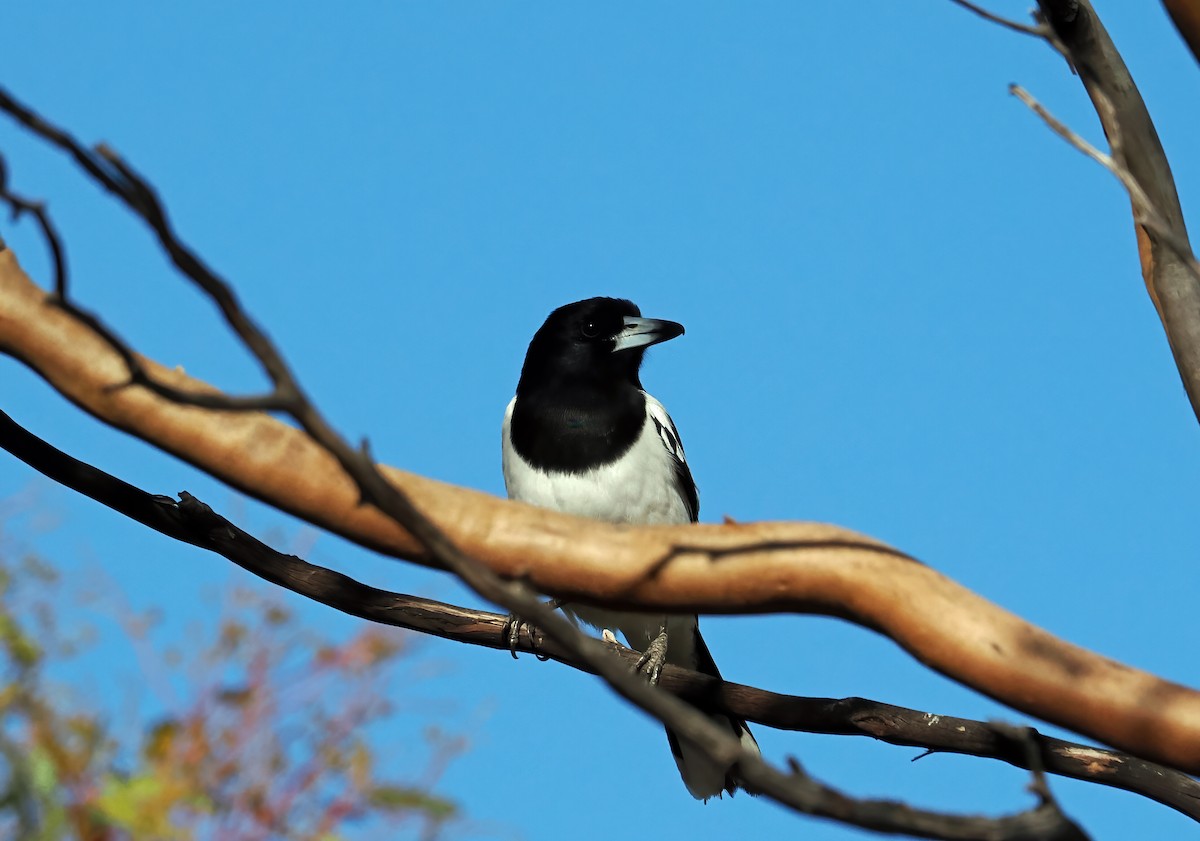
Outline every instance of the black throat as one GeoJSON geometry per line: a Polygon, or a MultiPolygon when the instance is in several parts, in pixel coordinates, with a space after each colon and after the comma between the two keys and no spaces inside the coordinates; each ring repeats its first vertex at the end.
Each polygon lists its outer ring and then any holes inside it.
{"type": "Polygon", "coordinates": [[[526,382],[519,385],[510,428],[512,443],[517,453],[533,467],[547,471],[578,473],[615,461],[627,453],[639,436],[645,423],[645,396],[637,386],[627,381],[607,382],[575,382],[530,387],[526,382]]]}

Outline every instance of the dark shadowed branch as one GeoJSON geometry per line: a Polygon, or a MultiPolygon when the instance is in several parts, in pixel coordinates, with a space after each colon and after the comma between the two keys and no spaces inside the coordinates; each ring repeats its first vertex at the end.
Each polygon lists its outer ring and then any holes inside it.
{"type": "MultiPolygon", "coordinates": [[[[340,573],[279,552],[239,528],[184,491],[178,499],[148,493],[61,452],[0,413],[0,447],[44,475],[169,537],[215,552],[269,582],[350,615],[459,642],[504,650],[507,616],[374,588],[340,573]]],[[[660,685],[692,704],[711,712],[720,712],[779,729],[836,735],[866,736],[897,745],[997,759],[1033,771],[1024,738],[1015,740],[1005,728],[978,721],[924,712],[861,698],[815,698],[786,695],[723,680],[668,664],[660,685]]],[[[1042,736],[1032,731],[1041,764],[1052,773],[1140,793],[1200,821],[1200,784],[1186,774],[1125,754],[1042,736]]],[[[589,667],[551,639],[533,640],[525,628],[517,645],[522,651],[544,655],[585,672],[589,667]]],[[[639,653],[615,644],[612,649],[632,666],[639,653]]]]}
{"type": "MultiPolygon", "coordinates": [[[[722,680],[675,666],[666,666],[661,685],[684,700],[707,711],[727,713],[775,728],[823,734],[869,736],[892,744],[999,759],[1038,774],[1041,770],[1139,793],[1200,821],[1200,784],[1184,774],[1128,755],[1041,736],[1030,728],[1013,728],[947,716],[941,716],[860,698],[811,698],[785,695],[722,680]]],[[[474,645],[507,651],[503,630],[508,617],[371,587],[340,573],[279,552],[239,528],[184,491],[179,498],[150,494],[56,449],[0,412],[0,447],[44,475],[167,536],[219,554],[265,580],[349,614],[375,622],[474,645]]],[[[552,639],[533,640],[525,629],[518,644],[521,651],[542,654],[579,670],[594,672],[593,668],[552,639]]],[[[631,666],[639,653],[613,644],[613,651],[631,666]]]]}
{"type": "MultiPolygon", "coordinates": [[[[663,611],[755,612],[792,611],[841,616],[886,634],[928,666],[1016,708],[1140,756],[1186,770],[1200,767],[1200,693],[1075,647],[1001,609],[922,564],[873,539],[836,526],[801,522],[623,528],[505,501],[384,466],[387,483],[402,490],[470,555],[504,578],[527,581],[531,589],[572,600],[663,611]]],[[[253,496],[368,547],[414,561],[443,566],[441,558],[379,511],[361,504],[363,495],[331,457],[300,431],[258,412],[219,413],[178,404],[140,387],[113,388],[129,379],[128,368],[105,337],[98,336],[29,281],[9,252],[0,252],[0,348],[33,368],[65,396],[96,417],[172,453],[253,496]]],[[[153,376],[183,391],[217,391],[183,373],[140,359],[153,376]]]]}
{"type": "MultiPolygon", "coordinates": [[[[795,765],[790,776],[739,752],[738,745],[677,698],[647,687],[598,644],[540,605],[532,589],[504,578],[527,579],[538,590],[648,607],[746,610],[747,597],[721,591],[716,569],[756,560],[770,596],[752,606],[836,614],[888,634],[932,666],[1033,714],[1191,768],[1200,768],[1195,693],[1095,658],[1026,625],[1016,624],[976,599],[931,618],[906,616],[903,607],[877,605],[865,585],[850,595],[836,587],[823,593],[787,591],[784,564],[795,567],[822,551],[842,557],[886,555],[884,591],[920,564],[865,537],[758,529],[690,530],[657,545],[643,530],[630,530],[637,561],[633,575],[616,575],[600,593],[546,574],[546,562],[565,563],[561,537],[569,527],[571,555],[603,555],[619,571],[610,531],[577,523],[440,492],[423,495],[419,483],[380,472],[363,447],[353,448],[331,428],[306,396],[276,348],[240,307],[230,287],[178,238],[153,187],[110,148],[87,148],[0,90],[0,107],[42,138],[69,153],[83,169],[147,223],[178,269],[208,294],[272,380],[270,393],[233,398],[180,377],[172,379],[68,300],[60,247],[56,304],[103,342],[105,354],[119,356],[121,383],[144,387],[168,406],[100,375],[54,366],[70,357],[60,348],[47,353],[33,332],[5,336],[0,312],[0,343],[88,410],[280,507],[305,517],[313,502],[282,492],[286,469],[273,470],[274,487],[243,472],[232,477],[197,443],[212,416],[182,414],[183,406],[236,411],[267,409],[289,414],[353,482],[355,503],[308,519],[371,546],[449,569],[483,596],[533,620],[547,633],[546,653],[603,676],[615,690],[721,760],[739,759],[747,785],[801,811],[884,831],[936,837],[1081,838],[1079,830],[1061,815],[1039,776],[1043,767],[1061,774],[1047,739],[990,727],[998,757],[1033,770],[1040,803],[1035,810],[995,820],[925,813],[896,803],[852,800],[808,777],[795,765]],[[966,616],[988,629],[974,653],[928,632],[928,622],[952,624],[966,616]],[[669,590],[692,575],[707,574],[724,599],[669,590]],[[389,521],[383,533],[362,530],[359,500],[368,502],[389,521]]],[[[1077,67],[1111,143],[1110,168],[1130,189],[1146,285],[1158,309],[1186,389],[1200,418],[1200,285],[1166,157],[1131,77],[1086,0],[1043,0],[1036,27],[999,19],[973,3],[953,0],[992,21],[1049,40],[1077,67]]],[[[501,638],[486,615],[413,599],[379,591],[311,565],[289,567],[263,547],[270,562],[263,570],[299,593],[307,586],[335,607],[360,615],[377,610],[408,624],[422,611],[449,636],[465,628],[496,645],[501,638]]],[[[666,684],[682,699],[762,721],[769,692],[717,682],[699,689],[686,674],[668,674],[666,684]]],[[[193,543],[226,554],[222,543],[247,544],[237,530],[186,494],[180,501],[152,496],[154,505],[186,519],[193,543]]],[[[926,591],[954,595],[954,589],[922,573],[926,591]]],[[[58,242],[39,206],[28,204],[50,239],[58,242]]],[[[845,702],[790,698],[783,707],[795,715],[796,701],[845,702]]],[[[1105,752],[1128,769],[1138,760],[1105,752]]]]}
{"type": "MultiPolygon", "coordinates": [[[[720,765],[736,764],[737,773],[747,789],[766,796],[797,811],[887,833],[942,839],[998,838],[1009,839],[1081,839],[1087,837],[1046,797],[1030,810],[997,818],[953,815],[922,810],[895,802],[853,799],[805,774],[793,760],[788,774],[774,768],[755,753],[744,752],[738,740],[691,705],[635,675],[600,643],[542,604],[534,592],[519,582],[508,581],[467,553],[415,505],[408,493],[383,476],[364,446],[354,449],[333,429],[306,396],[278,350],[239,306],[231,288],[178,240],[153,189],[109,148],[87,149],[0,90],[0,107],[41,137],[67,151],[90,173],[150,226],[178,269],[216,302],[228,325],[259,361],[273,383],[271,395],[222,402],[219,392],[187,393],[157,379],[111,330],[91,331],[124,363],[125,391],[136,384],[175,404],[240,412],[268,406],[291,416],[320,448],[333,457],[356,488],[360,498],[413,536],[429,560],[451,571],[480,595],[532,620],[552,640],[606,681],[612,689],[706,752],[720,765]]],[[[59,278],[57,302],[78,324],[79,313],[67,299],[65,274],[59,278]]],[[[0,346],[23,358],[0,333],[0,346]]],[[[90,329],[100,321],[89,316],[81,322],[90,329]]],[[[181,510],[192,504],[186,499],[179,504],[181,510]]],[[[138,490],[126,485],[127,494],[138,490]]]]}
{"type": "MultiPolygon", "coordinates": [[[[0,108],[45,141],[68,153],[84,170],[149,226],[177,269],[216,304],[230,329],[256,358],[272,383],[271,394],[231,399],[217,392],[180,390],[152,375],[136,354],[99,319],[76,308],[66,294],[67,280],[63,272],[56,279],[56,304],[95,333],[123,361],[128,379],[122,387],[141,386],[175,404],[233,412],[271,408],[291,416],[317,445],[334,458],[358,491],[360,502],[369,504],[412,535],[432,562],[451,571],[480,595],[536,623],[546,634],[586,663],[618,693],[664,722],[724,766],[744,758],[746,783],[801,811],[827,810],[824,792],[791,783],[797,780],[776,772],[754,755],[743,753],[738,741],[705,719],[696,709],[644,682],[605,652],[603,646],[541,603],[534,592],[518,581],[507,581],[466,553],[412,503],[411,497],[383,476],[369,455],[366,443],[354,449],[327,421],[307,397],[276,347],[240,306],[230,286],[176,236],[155,190],[109,146],[85,147],[68,132],[50,123],[0,88],[0,108]],[[757,773],[763,778],[757,782],[749,780],[757,773]]],[[[18,213],[30,204],[6,189],[3,196],[18,213]]],[[[53,230],[43,225],[43,230],[57,242],[53,230]]],[[[905,812],[899,819],[911,821],[905,812]]]]}
{"type": "MultiPolygon", "coordinates": [[[[64,294],[67,274],[65,252],[61,239],[48,214],[43,203],[30,200],[9,190],[7,162],[0,155],[0,199],[7,203],[15,220],[26,214],[33,216],[50,251],[54,277],[54,288],[64,294]]],[[[0,250],[4,247],[3,239],[0,239],[0,250]]]]}

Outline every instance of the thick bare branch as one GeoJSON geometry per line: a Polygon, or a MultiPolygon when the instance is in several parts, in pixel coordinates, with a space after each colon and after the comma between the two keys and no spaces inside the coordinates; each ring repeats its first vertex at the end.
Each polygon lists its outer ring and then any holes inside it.
{"type": "MultiPolygon", "coordinates": [[[[1200,420],[1200,281],[1171,169],[1151,117],[1126,65],[1088,0],[1039,0],[1039,26],[1019,31],[1042,35],[1053,48],[1064,55],[1077,71],[1093,103],[1112,150],[1111,157],[1075,142],[1079,135],[1054,128],[1063,137],[1114,173],[1130,193],[1143,279],[1161,320],[1194,415],[1200,420]]],[[[1164,4],[1193,51],[1200,33],[1200,5],[1194,0],[1164,0],[1164,4]]],[[[1008,28],[1020,28],[963,0],[951,1],[1008,28]]]]}
{"type": "Polygon", "coordinates": [[[1180,34],[1187,44],[1196,59],[1200,62],[1200,0],[1163,0],[1163,4],[1180,34]]]}
{"type": "MultiPolygon", "coordinates": [[[[287,371],[272,370],[274,360],[282,361],[262,335],[238,308],[230,290],[200,266],[185,267],[179,259],[180,244],[167,224],[165,214],[151,189],[120,159],[104,150],[96,150],[93,155],[104,160],[111,168],[111,172],[91,173],[99,179],[112,178],[114,172],[124,181],[118,193],[132,208],[150,223],[178,266],[211,294],[239,334],[255,351],[272,377],[278,391],[298,402],[288,408],[312,436],[332,454],[343,468],[356,480],[357,490],[398,523],[408,527],[406,538],[417,546],[408,553],[423,559],[446,564],[479,591],[512,607],[528,601],[512,588],[502,586],[493,578],[496,572],[511,575],[501,560],[501,569],[476,567],[477,553],[471,549],[461,550],[460,534],[453,528],[428,520],[408,488],[386,480],[358,453],[351,451],[303,398],[298,388],[286,388],[295,385],[287,371]],[[266,343],[265,351],[254,345],[266,343]]],[[[671,543],[648,566],[643,563],[632,578],[616,569],[618,589],[608,597],[619,606],[632,599],[646,605],[647,597],[653,605],[657,585],[692,562],[706,562],[714,568],[736,566],[749,557],[770,561],[771,557],[801,551],[849,551],[870,554],[875,561],[880,556],[891,556],[891,560],[904,559],[913,569],[919,566],[893,550],[855,535],[837,535],[822,539],[761,536],[747,543],[743,541],[725,545],[671,543]]],[[[877,828],[895,824],[875,824],[875,820],[896,821],[895,810],[875,811],[875,806],[858,803],[846,804],[845,810],[829,806],[839,795],[802,776],[797,769],[791,781],[801,785],[785,786],[786,780],[776,779],[771,769],[758,763],[747,768],[747,780],[766,791],[782,792],[786,789],[797,796],[793,803],[806,802],[804,809],[877,828]],[[815,800],[807,800],[798,793],[806,789],[815,800]]],[[[903,626],[898,629],[876,621],[878,617],[858,604],[845,592],[824,592],[814,598],[801,596],[794,607],[843,616],[886,632],[912,649],[911,634],[906,640],[903,626]]],[[[602,662],[589,660],[623,694],[661,717],[683,715],[683,711],[672,708],[666,701],[642,692],[618,676],[609,676],[602,662]]],[[[728,748],[717,739],[709,739],[700,720],[694,730],[689,730],[689,719],[684,715],[680,730],[707,747],[716,756],[721,756],[728,748]]],[[[1086,653],[1060,646],[1049,660],[1057,660],[1062,672],[1078,671],[1078,658],[1087,659],[1086,653]]],[[[1154,681],[1149,676],[1134,674],[1135,682],[1151,681],[1149,688],[1159,692],[1169,689],[1176,697],[1194,705],[1196,697],[1182,688],[1154,681]]],[[[83,153],[78,144],[60,132],[56,137],[41,124],[26,122],[30,126],[74,153],[78,159],[83,153]]],[[[1043,634],[1047,639],[1004,639],[1016,643],[1025,660],[1031,660],[1032,643],[1057,642],[1043,634]]],[[[585,644],[563,629],[551,631],[561,641],[568,641],[581,656],[588,655],[585,644]]],[[[926,817],[911,815],[914,832],[951,832],[922,824],[926,817]]],[[[964,663],[968,671],[990,665],[983,658],[964,663]]],[[[156,397],[170,397],[173,386],[163,380],[156,397]]],[[[527,574],[530,580],[540,585],[536,560],[527,574]]],[[[160,382],[154,367],[148,364],[142,367],[154,383],[160,382]]],[[[221,405],[221,397],[212,392],[212,398],[202,398],[209,405],[221,405]]],[[[992,638],[991,646],[999,656],[1006,655],[1005,649],[992,638]]],[[[1064,825],[1060,824],[1055,831],[1078,834],[1078,830],[1064,825]]],[[[1047,797],[1042,805],[1061,818],[1047,797]]],[[[548,587],[540,588],[568,597],[572,594],[548,587]]],[[[1027,626],[1021,628],[1015,617],[1007,617],[1017,623],[1016,628],[1042,634],[1027,626]]],[[[535,612],[534,619],[558,621],[548,615],[542,617],[535,612]]],[[[581,594],[586,597],[595,591],[589,585],[581,594]]],[[[670,590],[667,586],[668,601],[660,606],[670,607],[670,590]]],[[[188,390],[193,384],[183,381],[183,389],[188,390]]],[[[1114,679],[1111,668],[1105,679],[1114,679]]],[[[1123,720],[1120,725],[1130,725],[1130,720],[1123,720]]],[[[1028,698],[1028,686],[1021,691],[1028,698]]],[[[992,620],[1000,612],[993,609],[992,620]]],[[[34,361],[33,357],[25,356],[26,361],[34,361]]],[[[796,599],[796,593],[789,593],[790,598],[796,599]]],[[[926,579],[926,586],[935,582],[926,579]]]]}
{"type": "MultiPolygon", "coordinates": [[[[804,774],[795,763],[788,775],[768,765],[756,751],[745,751],[738,739],[690,705],[643,681],[593,639],[541,603],[523,583],[507,581],[471,555],[415,505],[410,495],[383,475],[363,447],[355,450],[342,438],[306,396],[278,350],[241,307],[231,287],[214,273],[175,235],[154,189],[112,151],[101,146],[87,151],[66,132],[53,126],[0,91],[0,106],[45,139],[72,153],[78,162],[151,227],[179,270],[214,300],[229,325],[267,371],[274,389],[268,400],[297,421],[310,441],[332,458],[364,502],[369,503],[393,525],[404,529],[420,546],[423,557],[450,570],[477,593],[537,623],[548,636],[607,682],[614,691],[667,725],[672,732],[708,753],[718,765],[733,766],[743,786],[800,812],[886,832],[940,839],[964,839],[982,836],[1007,839],[1042,838],[1085,839],[1085,834],[1046,797],[1032,810],[998,818],[942,814],[887,801],[854,800],[804,774]]],[[[80,311],[67,299],[65,283],[60,274],[57,301],[61,309],[105,344],[106,349],[120,358],[133,385],[144,385],[155,397],[188,407],[246,411],[257,398],[226,400],[216,392],[179,388],[161,379],[99,320],[80,311]]]]}
{"type": "MultiPolygon", "coordinates": [[[[1200,769],[1200,694],[1074,647],[1008,613],[886,545],[844,529],[812,522],[629,528],[569,517],[386,468],[383,472],[464,549],[501,575],[528,581],[537,590],[572,599],[651,608],[721,612],[799,611],[844,617],[887,634],[924,663],[1015,708],[1150,759],[1188,770],[1200,769]]],[[[23,274],[10,251],[0,252],[0,349],[24,361],[72,401],[100,419],[179,456],[249,494],[364,545],[400,557],[429,563],[422,544],[377,511],[361,505],[359,493],[333,459],[299,431],[259,413],[231,414],[178,405],[140,388],[111,389],[128,377],[123,362],[103,340],[59,308],[23,274]]],[[[187,390],[216,391],[176,370],[142,360],[157,378],[187,390]]]]}
{"type": "Polygon", "coordinates": [[[1188,243],[1186,226],[1170,166],[1148,110],[1122,58],[1088,0],[1039,0],[1043,19],[1054,31],[1057,47],[1064,51],[1076,69],[1095,107],[1118,164],[1128,172],[1145,193],[1148,205],[1140,206],[1135,196],[1132,200],[1143,278],[1159,313],[1183,383],[1196,416],[1200,420],[1200,284],[1189,265],[1190,245],[1181,250],[1178,243],[1188,243]],[[1153,208],[1163,221],[1161,231],[1145,223],[1143,216],[1146,206],[1153,208]]]}
{"type": "MultiPolygon", "coordinates": [[[[725,681],[701,673],[667,665],[660,685],[699,708],[735,716],[776,728],[834,735],[869,736],[892,744],[999,759],[1032,771],[1027,742],[1032,738],[1039,762],[1048,772],[1131,791],[1151,798],[1200,821],[1200,783],[1185,774],[1123,754],[1037,735],[1015,740],[1001,727],[978,721],[923,712],[861,698],[832,699],[790,696],[725,681]]],[[[507,617],[371,587],[340,573],[279,552],[246,533],[185,492],[178,499],[148,493],[65,454],[33,435],[0,411],[0,447],[48,477],[167,536],[217,553],[265,580],[350,615],[467,644],[505,650],[507,617]]],[[[520,650],[543,655],[585,672],[590,667],[550,639],[531,640],[526,631],[519,642],[520,650]]],[[[639,653],[614,644],[613,649],[632,666],[639,653]]]]}

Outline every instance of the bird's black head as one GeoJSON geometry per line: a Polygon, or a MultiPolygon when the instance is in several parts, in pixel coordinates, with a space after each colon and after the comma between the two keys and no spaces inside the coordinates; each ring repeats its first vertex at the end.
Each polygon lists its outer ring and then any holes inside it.
{"type": "Polygon", "coordinates": [[[604,297],[595,297],[563,306],[553,311],[535,334],[529,346],[517,391],[518,395],[532,388],[595,384],[604,385],[631,384],[640,388],[638,373],[646,347],[684,334],[683,326],[675,322],[641,317],[639,309],[629,300],[604,297]]]}

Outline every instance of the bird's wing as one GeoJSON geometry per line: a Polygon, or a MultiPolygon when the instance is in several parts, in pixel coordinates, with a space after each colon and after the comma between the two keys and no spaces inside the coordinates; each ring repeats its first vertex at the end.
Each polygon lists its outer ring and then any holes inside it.
{"type": "Polygon", "coordinates": [[[675,482],[676,490],[686,507],[692,523],[698,520],[699,506],[698,491],[686,461],[686,457],[680,436],[672,420],[663,405],[652,396],[643,392],[645,396],[647,414],[653,422],[661,442],[671,458],[675,471],[675,482]]]}

